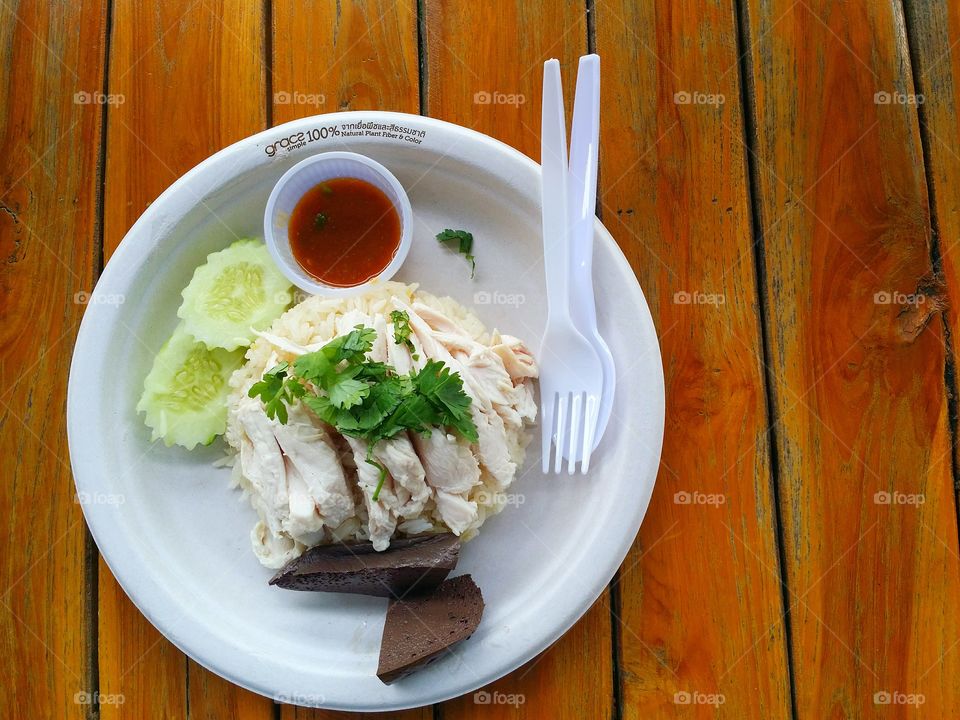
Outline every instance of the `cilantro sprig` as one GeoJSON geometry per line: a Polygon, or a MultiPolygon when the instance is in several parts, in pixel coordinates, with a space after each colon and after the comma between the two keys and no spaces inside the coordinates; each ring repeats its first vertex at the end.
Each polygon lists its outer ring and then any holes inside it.
{"type": "MultiPolygon", "coordinates": [[[[386,468],[373,457],[376,444],[407,430],[429,437],[433,428],[448,428],[472,442],[477,440],[477,429],[470,414],[471,399],[464,391],[461,377],[440,361],[428,360],[420,370],[401,375],[391,365],[366,359],[376,337],[376,330],[359,325],[348,333],[329,342],[319,350],[298,357],[292,365],[283,362],[265,372],[262,378],[249,389],[248,396],[260,398],[269,417],[285,424],[288,419],[287,406],[299,401],[342,434],[366,441],[368,449],[365,461],[379,470],[379,480],[372,497],[377,500],[387,474],[386,468]]],[[[396,329],[402,323],[395,322],[395,340],[409,342],[408,316],[405,335],[396,329]]]]}
{"type": "Polygon", "coordinates": [[[414,361],[419,361],[419,356],[413,343],[410,337],[412,331],[409,322],[409,314],[405,311],[399,310],[395,310],[390,313],[390,318],[393,323],[394,327],[393,331],[395,344],[406,346],[410,352],[414,361]]]}
{"type": "Polygon", "coordinates": [[[443,244],[457,244],[457,251],[464,256],[471,266],[471,279],[475,278],[476,262],[475,257],[472,253],[473,241],[473,234],[465,230],[445,229],[436,235],[436,239],[443,244]]]}

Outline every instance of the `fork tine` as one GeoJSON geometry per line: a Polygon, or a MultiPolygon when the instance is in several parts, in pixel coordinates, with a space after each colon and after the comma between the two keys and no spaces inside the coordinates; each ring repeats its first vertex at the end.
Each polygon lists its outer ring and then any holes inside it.
{"type": "Polygon", "coordinates": [[[570,437],[567,454],[568,473],[572,475],[575,471],[579,453],[579,446],[578,442],[582,415],[582,409],[583,393],[579,392],[573,394],[571,407],[570,426],[570,437]]]}
{"type": "Polygon", "coordinates": [[[541,432],[542,436],[541,440],[542,452],[542,472],[545,474],[549,472],[550,464],[550,449],[554,428],[556,424],[555,411],[556,394],[551,392],[548,396],[541,397],[541,432]]]}
{"type": "Polygon", "coordinates": [[[569,393],[562,393],[559,398],[557,404],[557,431],[555,439],[554,473],[560,473],[562,465],[562,449],[566,435],[567,407],[569,397],[569,393]]]}
{"type": "Polygon", "coordinates": [[[585,420],[585,427],[582,450],[581,473],[586,474],[589,470],[590,460],[594,443],[599,407],[599,402],[597,396],[588,394],[586,399],[585,420]]]}

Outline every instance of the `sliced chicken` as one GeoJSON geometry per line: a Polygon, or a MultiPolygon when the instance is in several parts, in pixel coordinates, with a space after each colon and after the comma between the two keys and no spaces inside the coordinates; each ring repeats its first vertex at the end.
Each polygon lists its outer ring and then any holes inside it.
{"type": "Polygon", "coordinates": [[[437,507],[443,521],[455,535],[459,535],[468,529],[478,516],[478,510],[476,502],[466,500],[463,496],[447,492],[443,490],[437,490],[435,496],[437,507]]]}
{"type": "Polygon", "coordinates": [[[408,313],[412,330],[417,336],[426,354],[430,357],[444,362],[462,377],[464,390],[472,399],[470,411],[478,432],[478,450],[481,462],[493,478],[498,489],[505,487],[512,481],[517,466],[511,459],[503,420],[495,411],[489,399],[489,391],[484,389],[480,381],[434,337],[434,332],[413,308],[395,299],[393,304],[408,313]]]}
{"type": "Polygon", "coordinates": [[[301,555],[305,548],[303,544],[286,535],[277,535],[270,531],[263,521],[259,521],[251,531],[251,542],[255,554],[263,566],[276,569],[281,567],[291,560],[301,555]]]}
{"type": "Polygon", "coordinates": [[[525,400],[526,390],[522,383],[516,384],[514,378],[506,368],[503,356],[508,355],[519,373],[518,378],[523,379],[525,373],[537,373],[535,362],[531,367],[532,358],[519,341],[516,351],[512,345],[503,344],[501,353],[479,342],[442,313],[424,304],[416,302],[412,306],[434,331],[434,338],[446,348],[452,356],[459,360],[473,377],[473,386],[484,401],[489,402],[509,427],[520,430],[525,419],[533,420],[535,416],[527,418],[515,409],[516,405],[525,400]]]}
{"type": "Polygon", "coordinates": [[[251,488],[251,499],[262,520],[266,522],[268,529],[275,535],[280,534],[289,510],[286,470],[280,447],[274,434],[274,422],[267,418],[259,401],[252,398],[245,398],[240,402],[237,412],[237,421],[242,432],[240,451],[240,460],[244,477],[251,488]]]}
{"type": "Polygon", "coordinates": [[[374,448],[374,455],[386,468],[395,483],[407,491],[408,499],[396,508],[396,513],[403,518],[412,518],[420,513],[430,495],[425,479],[425,471],[420,459],[415,451],[408,434],[404,432],[391,438],[380,441],[374,448]]]}
{"type": "Polygon", "coordinates": [[[287,424],[267,418],[261,400],[245,396],[254,377],[240,376],[245,387],[233,384],[226,440],[239,451],[234,472],[240,486],[248,493],[259,519],[250,536],[254,551],[264,566],[278,568],[314,544],[368,538],[378,552],[388,549],[393,536],[428,531],[441,525],[469,539],[491,507],[481,491],[500,492],[513,481],[526,439],[523,427],[536,416],[532,379],[538,375],[534,358],[520,340],[494,331],[488,344],[475,339],[476,321],[458,321],[437,308],[414,299],[412,289],[392,296],[305,301],[318,319],[274,332],[258,332],[257,368],[266,360],[264,370],[321,348],[333,336],[343,336],[358,326],[370,327],[377,333],[367,358],[390,365],[400,376],[418,371],[430,360],[441,361],[462,378],[464,390],[471,400],[470,413],[479,433],[476,444],[442,428],[435,428],[428,437],[404,431],[371,447],[362,439],[342,436],[303,405],[289,406],[287,424]],[[396,343],[391,309],[406,311],[411,331],[407,342],[396,343]],[[367,462],[368,454],[386,473],[376,501],[372,498],[380,480],[380,468],[367,462]]]}
{"type": "MultiPolygon", "coordinates": [[[[379,442],[374,449],[374,457],[385,466],[396,484],[406,490],[406,496],[394,509],[397,515],[403,518],[411,518],[420,513],[430,493],[425,482],[425,474],[424,469],[413,447],[408,434],[404,432],[393,437],[379,442]]],[[[378,314],[372,318],[355,311],[348,321],[374,328],[376,332],[376,338],[368,355],[369,360],[385,363],[389,361],[389,346],[394,346],[392,331],[388,333],[388,328],[384,315],[378,314]]]]}
{"type": "Polygon", "coordinates": [[[346,482],[343,467],[331,439],[326,431],[309,411],[299,404],[289,409],[288,424],[276,424],[274,430],[278,443],[284,454],[290,481],[290,496],[291,521],[296,517],[297,528],[303,528],[296,532],[291,528],[291,534],[298,535],[305,532],[314,532],[325,526],[334,528],[354,514],[354,502],[346,482]],[[294,477],[298,482],[297,491],[305,493],[312,506],[312,516],[309,520],[302,514],[306,509],[294,504],[294,477]]]}
{"type": "Polygon", "coordinates": [[[513,336],[502,335],[494,330],[491,341],[491,350],[499,356],[504,364],[506,370],[514,381],[529,378],[537,378],[539,373],[537,364],[533,356],[523,342],[513,336]]]}
{"type": "Polygon", "coordinates": [[[368,516],[368,528],[369,538],[375,550],[382,551],[388,547],[397,524],[397,508],[401,503],[394,492],[392,480],[388,475],[376,500],[372,498],[379,481],[379,470],[366,461],[367,445],[364,441],[349,437],[345,437],[353,453],[357,469],[358,481],[368,516]]]}
{"type": "Polygon", "coordinates": [[[415,434],[412,439],[426,472],[426,480],[431,487],[454,493],[465,493],[480,482],[480,467],[467,441],[445,432],[441,429],[435,429],[428,438],[415,434]]]}

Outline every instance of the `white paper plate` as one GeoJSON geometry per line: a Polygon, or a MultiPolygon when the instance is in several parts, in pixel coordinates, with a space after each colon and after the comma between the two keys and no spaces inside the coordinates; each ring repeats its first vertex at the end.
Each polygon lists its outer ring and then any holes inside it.
{"type": "Polygon", "coordinates": [[[259,565],[248,543],[255,514],[228,485],[228,471],[210,466],[222,452],[220,444],[190,452],[153,443],[134,407],[153,356],[175,326],[181,291],[209,252],[225,247],[235,236],[261,235],[263,206],[274,183],[287,168],[312,153],[343,149],[366,154],[387,166],[409,192],[415,215],[414,243],[407,261],[396,278],[474,306],[482,320],[539,347],[545,316],[539,208],[539,166],[516,150],[477,132],[420,116],[367,112],[323,115],[288,123],[243,140],[209,158],[173,184],[136,222],[105,269],[82,322],[71,367],[67,414],[72,466],[86,519],[108,565],[134,603],[163,634],[192,658],[230,681],[283,702],[352,710],[400,709],[440,701],[470,692],[510,672],[554,643],[594,603],[626,555],[644,517],[657,472],[663,430],[664,396],[661,360],[651,315],[632,270],[608,232],[597,222],[594,270],[600,323],[618,365],[617,397],[611,421],[588,476],[541,475],[538,438],[531,443],[525,468],[510,490],[515,503],[485,524],[478,538],[464,546],[456,574],[471,573],[482,589],[487,608],[476,634],[444,659],[389,687],[375,677],[386,600],[357,596],[283,591],[266,585],[271,573],[259,565]],[[464,258],[438,246],[434,234],[449,226],[473,231],[478,272],[473,282],[464,258]]]}

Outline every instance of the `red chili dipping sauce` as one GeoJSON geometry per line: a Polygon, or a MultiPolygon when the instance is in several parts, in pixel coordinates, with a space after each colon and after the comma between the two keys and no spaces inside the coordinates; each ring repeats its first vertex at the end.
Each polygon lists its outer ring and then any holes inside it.
{"type": "Polygon", "coordinates": [[[349,287],[364,283],[385,269],[397,252],[401,238],[401,224],[399,214],[386,194],[374,185],[359,179],[343,177],[328,180],[310,189],[299,201],[291,214],[288,233],[292,254],[305,271],[324,284],[339,287],[349,287]]]}

